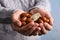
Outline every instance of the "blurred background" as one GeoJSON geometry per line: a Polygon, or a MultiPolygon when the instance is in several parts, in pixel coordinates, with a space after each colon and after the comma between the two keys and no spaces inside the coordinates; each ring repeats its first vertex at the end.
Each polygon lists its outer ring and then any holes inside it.
{"type": "Polygon", "coordinates": [[[43,35],[39,40],[41,39],[42,40],[60,40],[60,0],[50,0],[51,6],[51,12],[54,19],[54,24],[53,28],[47,35],[43,35]]]}

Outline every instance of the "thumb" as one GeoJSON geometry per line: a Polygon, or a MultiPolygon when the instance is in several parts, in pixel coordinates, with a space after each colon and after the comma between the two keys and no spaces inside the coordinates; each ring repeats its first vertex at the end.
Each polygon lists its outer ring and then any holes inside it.
{"type": "Polygon", "coordinates": [[[19,20],[16,22],[18,26],[21,26],[22,24],[20,20],[19,20]]]}
{"type": "Polygon", "coordinates": [[[29,12],[32,16],[34,14],[33,10],[32,10],[29,12]]]}
{"type": "Polygon", "coordinates": [[[16,26],[21,26],[22,23],[20,22],[22,21],[16,20],[12,22],[14,23],[13,24],[16,26]]]}
{"type": "Polygon", "coordinates": [[[49,13],[47,14],[46,15],[46,16],[49,20],[49,24],[52,25],[53,25],[53,21],[54,21],[50,13],[49,13]]]}

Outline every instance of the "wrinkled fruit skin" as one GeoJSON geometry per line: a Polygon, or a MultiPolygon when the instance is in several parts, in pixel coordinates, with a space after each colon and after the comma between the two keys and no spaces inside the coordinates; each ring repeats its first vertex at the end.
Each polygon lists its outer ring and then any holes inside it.
{"type": "Polygon", "coordinates": [[[20,16],[20,20],[22,23],[23,24],[20,26],[24,26],[29,23],[33,21],[34,20],[30,17],[33,16],[28,13],[22,13],[20,16]]]}
{"type": "Polygon", "coordinates": [[[46,22],[49,23],[49,19],[45,17],[39,17],[38,20],[34,21],[35,20],[30,17],[33,16],[28,13],[22,13],[20,16],[20,20],[22,23],[21,27],[22,26],[24,26],[29,23],[33,21],[36,23],[42,23],[46,22]]]}

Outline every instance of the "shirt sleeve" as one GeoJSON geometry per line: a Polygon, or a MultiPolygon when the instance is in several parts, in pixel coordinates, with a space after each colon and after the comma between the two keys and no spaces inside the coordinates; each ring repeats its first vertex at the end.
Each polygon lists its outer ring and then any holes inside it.
{"type": "Polygon", "coordinates": [[[7,18],[11,16],[14,10],[10,9],[11,8],[7,8],[3,7],[0,3],[0,18],[7,18]]]}
{"type": "Polygon", "coordinates": [[[42,9],[49,11],[51,11],[51,8],[49,0],[35,0],[35,6],[31,8],[37,8],[35,7],[42,9]]]}
{"type": "Polygon", "coordinates": [[[11,16],[15,10],[13,8],[13,10],[9,8],[3,7],[1,3],[0,6],[0,23],[10,24],[11,22],[11,16]]]}

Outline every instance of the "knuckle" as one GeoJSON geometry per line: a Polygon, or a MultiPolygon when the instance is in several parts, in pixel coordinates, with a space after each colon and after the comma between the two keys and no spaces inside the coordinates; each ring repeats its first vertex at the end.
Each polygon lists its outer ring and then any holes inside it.
{"type": "Polygon", "coordinates": [[[44,34],[48,34],[48,31],[45,31],[44,34]]]}
{"type": "Polygon", "coordinates": [[[51,26],[48,30],[50,31],[52,28],[51,26]]]}

